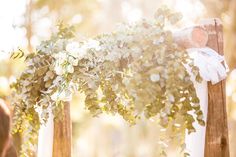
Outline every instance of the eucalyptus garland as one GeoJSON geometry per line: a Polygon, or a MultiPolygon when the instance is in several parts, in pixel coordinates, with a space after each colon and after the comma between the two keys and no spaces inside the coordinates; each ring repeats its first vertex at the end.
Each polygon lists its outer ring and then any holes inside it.
{"type": "Polygon", "coordinates": [[[185,49],[178,46],[173,40],[172,33],[168,26],[173,25],[181,19],[181,15],[172,12],[166,8],[161,8],[156,12],[154,20],[142,20],[134,24],[120,24],[115,31],[109,34],[103,34],[87,40],[79,41],[75,38],[73,28],[60,25],[57,33],[53,34],[50,40],[42,42],[35,53],[28,55],[25,60],[27,66],[25,70],[22,74],[12,86],[15,89],[13,95],[14,100],[13,104],[15,108],[13,133],[19,132],[23,132],[24,142],[22,148],[22,157],[30,156],[34,152],[36,148],[38,132],[40,125],[46,123],[51,109],[55,117],[60,117],[60,111],[63,107],[63,102],[71,101],[73,92],[83,92],[86,96],[85,103],[88,110],[95,116],[103,112],[121,115],[126,121],[133,125],[142,117],[150,118],[154,117],[158,117],[160,125],[166,129],[170,125],[177,128],[181,126],[175,125],[178,116],[184,121],[182,125],[189,133],[194,132],[193,122],[197,120],[199,124],[204,125],[203,116],[193,83],[190,79],[190,75],[184,66],[189,66],[197,81],[201,80],[198,68],[194,66],[193,61],[189,56],[185,49]],[[195,115],[189,114],[193,111],[195,115]]]}

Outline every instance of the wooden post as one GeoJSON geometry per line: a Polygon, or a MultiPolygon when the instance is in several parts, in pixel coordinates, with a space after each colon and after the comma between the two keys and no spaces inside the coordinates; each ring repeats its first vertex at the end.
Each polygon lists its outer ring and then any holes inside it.
{"type": "Polygon", "coordinates": [[[72,136],[71,132],[72,126],[70,114],[70,103],[65,103],[63,113],[60,115],[63,116],[62,120],[58,120],[54,121],[54,130],[53,153],[53,157],[71,157],[71,144],[72,136]]]}
{"type": "MultiPolygon", "coordinates": [[[[214,85],[212,85],[209,81],[208,86],[208,113],[206,130],[205,145],[205,157],[229,157],[229,148],[228,131],[227,118],[226,105],[225,84],[225,80],[224,80],[214,85]]],[[[224,54],[223,49],[223,28],[221,23],[219,19],[210,19],[212,20],[208,20],[203,23],[203,27],[205,28],[208,33],[208,41],[207,46],[213,49],[222,55],[224,54]]]]}
{"type": "MultiPolygon", "coordinates": [[[[208,82],[208,113],[206,130],[205,145],[205,157],[229,157],[229,148],[228,131],[227,118],[226,107],[225,84],[225,80],[224,80],[214,85],[208,82]]],[[[63,112],[64,112],[62,121],[55,121],[54,126],[54,136],[53,153],[53,157],[71,157],[71,130],[70,107],[70,103],[66,103],[63,112]]],[[[223,29],[220,20],[216,19],[206,21],[202,26],[208,33],[208,41],[207,46],[213,49],[219,53],[219,54],[223,55],[223,29]]]]}

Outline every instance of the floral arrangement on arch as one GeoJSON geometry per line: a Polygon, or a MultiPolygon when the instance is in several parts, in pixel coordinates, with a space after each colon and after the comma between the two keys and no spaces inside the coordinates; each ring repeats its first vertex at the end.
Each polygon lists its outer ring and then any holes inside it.
{"type": "Polygon", "coordinates": [[[194,132],[193,122],[197,120],[199,124],[204,125],[203,116],[195,89],[185,66],[189,66],[197,81],[201,81],[198,68],[194,66],[193,61],[184,48],[178,46],[173,40],[172,31],[165,26],[173,25],[181,19],[181,15],[172,12],[166,8],[161,8],[156,12],[154,20],[145,20],[132,24],[120,24],[116,30],[112,33],[99,35],[94,38],[81,41],[77,41],[72,27],[66,27],[59,25],[57,34],[52,35],[50,40],[42,42],[35,53],[29,54],[25,60],[27,66],[25,70],[22,74],[12,86],[15,89],[13,95],[14,100],[13,104],[15,109],[13,133],[19,132],[23,132],[24,143],[22,147],[22,156],[29,156],[36,148],[39,126],[47,121],[51,109],[55,118],[60,118],[60,112],[63,108],[64,103],[71,100],[74,92],[83,92],[86,96],[85,103],[88,110],[95,116],[103,112],[121,115],[126,121],[133,125],[140,118],[145,117],[148,119],[152,117],[157,117],[159,123],[163,128],[171,127],[176,130],[180,127],[184,127],[189,133],[194,132]],[[194,115],[190,114],[189,111],[194,111],[194,115]],[[180,120],[185,123],[179,125],[180,120]],[[38,109],[42,111],[39,115],[38,109]]]}

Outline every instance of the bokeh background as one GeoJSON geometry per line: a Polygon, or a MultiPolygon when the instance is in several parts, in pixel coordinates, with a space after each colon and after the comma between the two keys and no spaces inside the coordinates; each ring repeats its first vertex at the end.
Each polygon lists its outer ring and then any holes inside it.
{"type": "MultiPolygon", "coordinates": [[[[118,22],[134,22],[143,18],[151,18],[158,7],[165,5],[176,11],[182,12],[183,16],[180,26],[186,27],[199,22],[199,20],[212,17],[216,17],[221,19],[224,25],[225,53],[226,60],[230,67],[230,71],[227,80],[227,102],[230,145],[231,157],[236,157],[236,69],[236,51],[236,0],[140,0],[0,0],[0,97],[10,104],[10,100],[8,96],[10,93],[10,84],[24,69],[24,63],[22,59],[14,60],[9,60],[10,52],[17,50],[19,48],[28,53],[33,52],[38,44],[43,40],[48,39],[59,21],[69,24],[73,24],[76,28],[79,37],[84,38],[91,37],[98,34],[112,31],[118,22]]],[[[130,127],[121,117],[108,115],[102,115],[97,118],[93,118],[84,108],[83,100],[84,96],[79,94],[74,97],[71,107],[71,115],[73,123],[73,157],[157,157],[158,140],[161,135],[158,125],[153,121],[141,121],[135,126],[130,127]]],[[[175,148],[170,146],[168,149],[170,151],[168,156],[172,157],[176,157],[175,148]]]]}

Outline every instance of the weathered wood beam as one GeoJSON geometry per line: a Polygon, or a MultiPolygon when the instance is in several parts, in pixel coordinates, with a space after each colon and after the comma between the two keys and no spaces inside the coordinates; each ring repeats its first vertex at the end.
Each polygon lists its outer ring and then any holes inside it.
{"type": "MultiPolygon", "coordinates": [[[[214,85],[208,82],[208,113],[206,130],[205,147],[205,157],[229,157],[228,130],[227,121],[225,89],[225,81],[222,81],[214,85]]],[[[223,55],[223,37],[222,26],[219,20],[214,19],[204,23],[203,27],[195,27],[184,29],[178,32],[174,33],[174,38],[175,42],[181,46],[186,48],[197,47],[203,47],[207,46],[215,50],[220,54],[223,55]]],[[[65,106],[62,116],[63,116],[63,121],[55,121],[54,126],[54,136],[53,153],[53,157],[71,157],[71,127],[70,110],[70,106],[68,102],[65,106]]]]}
{"type": "Polygon", "coordinates": [[[71,157],[71,150],[72,132],[72,126],[70,114],[70,103],[65,103],[64,105],[64,109],[61,114],[62,117],[61,120],[54,120],[54,130],[53,153],[53,157],[71,157]]]}
{"type": "MultiPolygon", "coordinates": [[[[209,81],[208,86],[208,112],[206,128],[205,147],[205,157],[229,157],[229,148],[228,129],[227,118],[226,105],[225,84],[225,80],[224,80],[214,85],[212,85],[209,81]]],[[[211,19],[203,22],[202,23],[202,27],[207,31],[208,35],[208,39],[207,46],[213,49],[219,53],[220,55],[224,55],[223,46],[223,28],[221,23],[219,19],[211,19]]]]}

